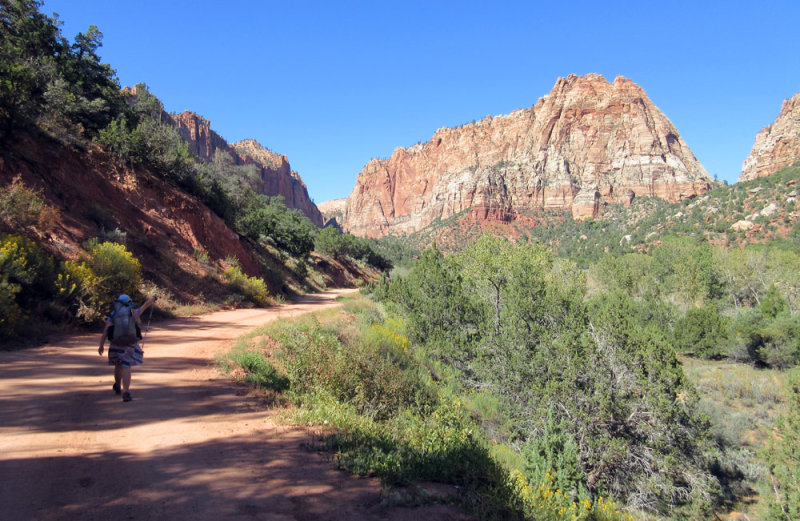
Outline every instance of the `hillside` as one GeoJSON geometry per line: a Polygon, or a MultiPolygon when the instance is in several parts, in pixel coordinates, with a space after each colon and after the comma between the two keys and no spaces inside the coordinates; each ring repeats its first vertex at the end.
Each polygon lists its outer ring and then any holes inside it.
{"type": "Polygon", "coordinates": [[[800,164],[769,176],[730,185],[719,185],[698,198],[672,204],[659,198],[637,198],[628,206],[622,204],[610,205],[597,218],[583,221],[574,219],[568,212],[561,210],[527,212],[510,222],[476,221],[466,212],[435,222],[416,232],[396,239],[413,248],[422,250],[434,242],[445,251],[459,251],[486,230],[519,242],[538,240],[548,245],[561,255],[595,261],[604,254],[647,250],[668,235],[682,235],[703,238],[712,244],[731,247],[798,236],[800,180],[800,164]]]}
{"type": "Polygon", "coordinates": [[[212,129],[209,121],[188,110],[180,114],[164,114],[169,121],[175,125],[180,135],[189,145],[191,152],[200,159],[212,162],[217,151],[229,154],[237,164],[255,166],[261,179],[261,185],[257,187],[258,193],[270,196],[282,196],[287,207],[301,210],[316,226],[323,226],[320,212],[310,198],[305,184],[298,173],[292,170],[287,156],[273,153],[254,140],[244,140],[238,143],[230,144],[212,129]]]}
{"type": "Polygon", "coordinates": [[[96,55],[103,36],[94,25],[71,42],[61,35],[59,19],[40,13],[41,2],[25,1],[2,5],[0,24],[0,69],[5,77],[0,90],[0,341],[33,338],[68,324],[96,324],[115,296],[126,292],[138,301],[147,293],[161,296],[159,308],[170,313],[227,306],[265,306],[296,294],[336,286],[359,286],[378,275],[370,263],[390,265],[367,244],[349,238],[327,237],[328,255],[313,252],[321,217],[298,174],[292,171],[287,157],[273,153],[251,139],[231,146],[195,113],[169,114],[144,83],[122,90],[113,69],[96,55]]]}
{"type": "MultiPolygon", "coordinates": [[[[146,279],[170,292],[177,300],[184,302],[225,301],[232,292],[222,274],[222,268],[234,259],[248,276],[266,277],[271,294],[289,294],[302,291],[303,282],[280,258],[278,250],[247,239],[232,230],[224,220],[196,198],[141,165],[132,168],[114,157],[97,144],[87,144],[85,148],[66,147],[45,137],[17,134],[17,139],[7,144],[0,162],[0,187],[7,191],[15,180],[38,194],[53,213],[44,223],[26,231],[56,259],[75,260],[85,255],[83,243],[92,238],[121,240],[140,262],[146,279]]],[[[330,268],[330,276],[320,272],[320,287],[324,287],[324,278],[331,284],[353,284],[361,275],[355,265],[343,266],[332,260],[316,259],[330,268]]],[[[3,222],[0,227],[13,232],[15,227],[3,222]]]]}

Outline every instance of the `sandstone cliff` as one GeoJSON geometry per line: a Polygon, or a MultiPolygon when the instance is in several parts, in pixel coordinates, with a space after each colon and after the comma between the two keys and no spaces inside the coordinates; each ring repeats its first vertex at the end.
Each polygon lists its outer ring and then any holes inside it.
{"type": "Polygon", "coordinates": [[[324,202],[318,205],[318,207],[322,215],[325,226],[332,225],[340,228],[342,223],[347,204],[347,198],[342,199],[337,199],[324,202]]]}
{"type": "Polygon", "coordinates": [[[800,91],[790,99],[784,101],[779,115],[772,125],[761,130],[756,136],[754,145],[748,157],[743,164],[739,181],[745,181],[769,175],[800,161],[800,91]]]}
{"type": "Polygon", "coordinates": [[[535,209],[571,209],[574,218],[595,217],[605,203],[628,202],[635,196],[657,196],[673,202],[692,197],[709,189],[712,180],[681,138],[672,124],[648,98],[643,90],[628,79],[620,77],[610,84],[599,74],[559,79],[550,93],[539,100],[534,107],[455,128],[440,128],[429,142],[406,148],[398,148],[388,160],[372,159],[358,176],[356,185],[348,199],[341,224],[344,230],[357,235],[376,237],[391,233],[410,233],[435,221],[469,209],[474,219],[512,220],[518,212],[535,209]]]}
{"type": "Polygon", "coordinates": [[[287,207],[301,210],[316,226],[323,226],[322,215],[310,198],[306,186],[298,174],[292,171],[287,156],[272,153],[254,140],[245,140],[231,145],[210,128],[210,122],[194,113],[186,111],[181,114],[168,114],[167,116],[184,140],[188,143],[190,151],[202,159],[211,160],[217,150],[224,150],[239,164],[251,164],[257,167],[263,183],[259,192],[271,196],[283,196],[287,207]]]}

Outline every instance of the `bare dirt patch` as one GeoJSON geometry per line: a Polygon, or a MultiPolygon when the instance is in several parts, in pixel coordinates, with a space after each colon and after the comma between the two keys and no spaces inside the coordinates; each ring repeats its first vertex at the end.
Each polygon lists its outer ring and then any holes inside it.
{"type": "Polygon", "coordinates": [[[451,506],[389,507],[383,501],[378,480],[355,478],[337,470],[324,458],[303,448],[313,434],[301,429],[284,425],[212,366],[215,355],[229,348],[233,339],[266,322],[338,305],[334,300],[343,290],[305,296],[294,303],[274,308],[226,311],[156,324],[144,342],[145,364],[134,369],[132,402],[124,403],[112,391],[112,368],[97,353],[99,335],[84,335],[60,340],[41,348],[0,353],[0,502],[5,520],[149,520],[172,519],[346,520],[469,519],[451,506]]]}

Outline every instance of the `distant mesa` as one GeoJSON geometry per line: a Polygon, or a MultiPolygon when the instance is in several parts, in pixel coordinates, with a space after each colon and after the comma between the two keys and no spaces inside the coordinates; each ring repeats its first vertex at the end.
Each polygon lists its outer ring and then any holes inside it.
{"type": "Polygon", "coordinates": [[[800,91],[790,99],[784,101],[779,115],[771,125],[762,129],[756,136],[754,145],[748,157],[743,163],[739,181],[745,181],[770,175],[792,165],[800,160],[800,91]]]}
{"type": "MultiPolygon", "coordinates": [[[[378,237],[391,233],[407,235],[433,222],[471,209],[470,218],[510,220],[522,211],[540,209],[565,209],[578,219],[596,217],[607,203],[630,204],[634,197],[653,196],[675,202],[696,196],[710,189],[714,182],[664,114],[649,99],[643,90],[629,79],[618,77],[611,84],[598,74],[559,78],[551,92],[530,108],[456,127],[438,129],[429,142],[395,150],[389,160],[372,159],[362,170],[346,203],[332,204],[342,230],[361,236],[378,237]]],[[[325,210],[326,217],[332,217],[334,212],[325,210]]]]}

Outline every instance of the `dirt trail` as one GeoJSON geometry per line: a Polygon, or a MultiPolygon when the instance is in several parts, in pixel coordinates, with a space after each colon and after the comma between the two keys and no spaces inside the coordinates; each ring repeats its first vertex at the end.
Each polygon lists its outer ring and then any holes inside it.
{"type": "Polygon", "coordinates": [[[112,369],[97,353],[99,335],[76,336],[41,348],[0,353],[0,517],[4,520],[255,520],[347,520],[466,519],[464,515],[442,504],[416,508],[381,507],[378,480],[354,478],[333,468],[327,460],[301,448],[310,435],[301,429],[284,426],[213,368],[214,355],[229,348],[233,339],[265,322],[338,305],[333,299],[344,290],[306,296],[292,304],[269,309],[227,311],[157,324],[145,340],[145,364],[134,369],[132,402],[124,403],[111,391],[112,369]]]}

